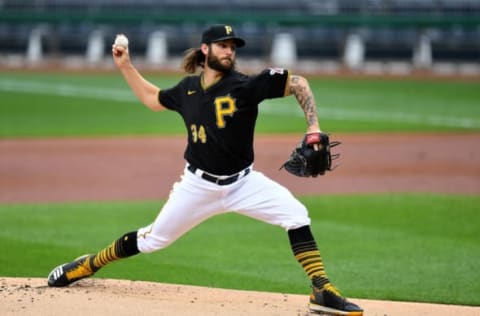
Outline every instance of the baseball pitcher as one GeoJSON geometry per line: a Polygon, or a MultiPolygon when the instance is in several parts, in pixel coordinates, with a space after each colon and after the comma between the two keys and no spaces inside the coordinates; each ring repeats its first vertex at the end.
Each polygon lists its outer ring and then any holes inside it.
{"type": "Polygon", "coordinates": [[[332,169],[331,163],[335,156],[330,154],[330,148],[338,143],[330,142],[327,134],[321,132],[318,121],[315,101],[307,80],[284,69],[267,69],[255,75],[249,76],[237,71],[235,65],[236,49],[245,45],[245,41],[236,35],[233,28],[228,25],[213,25],[203,32],[200,46],[186,51],[183,62],[183,68],[188,75],[173,87],[161,89],[144,78],[131,63],[128,46],[119,44],[126,39],[112,46],[112,54],[116,65],[135,94],[142,103],[153,111],[176,111],[183,119],[188,135],[184,158],[186,162],[180,181],[174,184],[167,201],[151,224],[125,234],[105,248],[94,254],[85,255],[54,268],[48,277],[48,286],[63,287],[81,279],[91,276],[104,266],[115,260],[166,248],[188,231],[212,216],[227,212],[235,212],[264,222],[282,227],[287,233],[293,254],[311,281],[310,309],[315,312],[337,315],[363,315],[363,309],[346,299],[327,277],[322,259],[310,227],[311,222],[307,209],[284,187],[253,168],[254,156],[254,132],[259,103],[265,99],[278,98],[293,95],[305,114],[306,122],[306,132],[300,144],[293,152],[282,167],[294,175],[306,177],[321,175],[332,169]]]}

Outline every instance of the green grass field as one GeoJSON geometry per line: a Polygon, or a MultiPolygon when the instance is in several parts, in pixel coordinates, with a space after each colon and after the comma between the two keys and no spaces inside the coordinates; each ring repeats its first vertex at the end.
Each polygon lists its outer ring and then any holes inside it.
{"type": "MultiPolygon", "coordinates": [[[[478,232],[480,197],[401,194],[397,195],[329,196],[301,198],[310,210],[312,225],[330,277],[347,294],[353,297],[479,305],[480,288],[480,272],[477,268],[480,257],[480,246],[478,232]]],[[[172,283],[203,285],[216,287],[297,293],[309,293],[308,281],[301,268],[292,256],[286,233],[281,229],[233,213],[212,218],[188,233],[167,249],[152,254],[133,257],[113,264],[98,272],[95,277],[158,281],[172,283]]],[[[138,202],[0,205],[0,275],[45,277],[52,268],[81,254],[98,250],[126,232],[148,224],[155,216],[162,201],[138,202]]]]}
{"type": "MultiPolygon", "coordinates": [[[[480,196],[405,194],[377,194],[373,195],[338,195],[300,198],[311,210],[314,232],[322,252],[329,275],[339,288],[352,297],[480,305],[480,273],[477,267],[480,260],[480,196]]],[[[309,293],[308,283],[302,270],[291,255],[285,231],[231,213],[213,218],[189,233],[169,248],[153,254],[135,257],[112,265],[97,274],[103,278],[121,278],[213,286],[217,287],[297,293],[309,293]]],[[[118,74],[89,75],[2,73],[0,77],[0,138],[30,137],[102,136],[184,134],[184,126],[177,114],[168,112],[153,113],[141,106],[118,74]]],[[[480,128],[480,91],[478,82],[466,82],[414,80],[338,79],[312,78],[310,82],[318,104],[322,129],[331,132],[478,132],[480,128]]],[[[106,245],[124,233],[147,224],[156,216],[163,201],[127,202],[48,204],[0,204],[0,276],[24,276],[45,277],[53,267],[86,252],[93,252],[106,245]]],[[[264,102],[261,107],[257,128],[259,133],[304,133],[305,121],[298,106],[291,97],[264,102]]],[[[150,80],[163,87],[173,85],[180,77],[148,76],[150,80]]]]}
{"type": "MultiPolygon", "coordinates": [[[[40,74],[9,73],[0,75],[0,137],[19,137],[99,135],[174,134],[184,134],[184,126],[177,114],[170,112],[153,113],[139,104],[119,74],[90,75],[40,74]]],[[[421,131],[480,131],[480,91],[478,82],[385,80],[327,79],[311,78],[311,85],[316,97],[322,129],[326,131],[343,132],[398,132],[421,131]]],[[[257,127],[257,132],[280,133],[301,133],[306,129],[302,112],[293,97],[265,101],[261,106],[257,127]]],[[[150,80],[161,87],[171,87],[180,77],[148,76],[150,80]]]]}

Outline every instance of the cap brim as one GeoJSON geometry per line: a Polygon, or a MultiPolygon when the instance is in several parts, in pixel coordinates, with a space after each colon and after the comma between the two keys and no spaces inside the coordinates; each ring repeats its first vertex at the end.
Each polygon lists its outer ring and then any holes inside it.
{"type": "Polygon", "coordinates": [[[216,39],[212,42],[218,42],[231,39],[235,41],[237,47],[241,47],[245,46],[245,41],[243,39],[236,37],[227,36],[220,38],[216,39]]]}

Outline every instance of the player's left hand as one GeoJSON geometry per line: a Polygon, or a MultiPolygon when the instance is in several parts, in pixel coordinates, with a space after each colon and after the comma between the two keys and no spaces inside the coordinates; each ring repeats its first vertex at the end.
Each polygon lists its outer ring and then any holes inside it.
{"type": "Polygon", "coordinates": [[[328,134],[320,132],[314,133],[307,133],[301,142],[292,153],[287,161],[283,164],[281,168],[285,168],[289,172],[296,176],[303,177],[316,177],[319,175],[324,175],[326,171],[331,171],[335,168],[332,167],[332,161],[338,158],[340,154],[331,154],[331,148],[341,144],[338,141],[330,142],[328,134]]]}

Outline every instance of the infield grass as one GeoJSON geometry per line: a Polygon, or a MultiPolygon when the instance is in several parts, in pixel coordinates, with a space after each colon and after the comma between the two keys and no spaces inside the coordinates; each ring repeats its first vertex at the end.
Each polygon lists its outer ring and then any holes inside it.
{"type": "MultiPolygon", "coordinates": [[[[313,221],[312,226],[330,278],[346,295],[359,298],[382,299],[480,305],[480,271],[477,266],[480,261],[480,197],[403,194],[305,197],[300,199],[308,206],[313,221]]],[[[228,288],[295,293],[309,293],[308,280],[291,253],[286,232],[281,229],[233,213],[211,218],[181,238],[169,248],[147,255],[141,255],[111,264],[97,273],[96,277],[154,281],[228,288]]],[[[46,204],[24,204],[0,205],[0,276],[29,277],[45,277],[53,267],[82,254],[99,250],[123,234],[151,223],[162,204],[161,200],[141,202],[121,202],[46,204]]]]}
{"type": "MultiPolygon", "coordinates": [[[[185,128],[179,116],[171,111],[153,113],[141,105],[130,90],[119,73],[95,75],[79,74],[72,75],[56,73],[47,74],[33,73],[9,73],[0,75],[0,137],[34,137],[57,136],[112,135],[163,134],[185,134],[185,128]]],[[[322,130],[336,132],[363,132],[476,131],[480,130],[480,91],[478,82],[466,82],[423,80],[402,80],[310,78],[310,83],[316,97],[322,130]]],[[[261,133],[303,133],[306,127],[305,119],[293,96],[265,101],[260,107],[257,131],[261,133]]],[[[155,75],[146,77],[162,88],[172,87],[181,76],[155,75]]]]}

